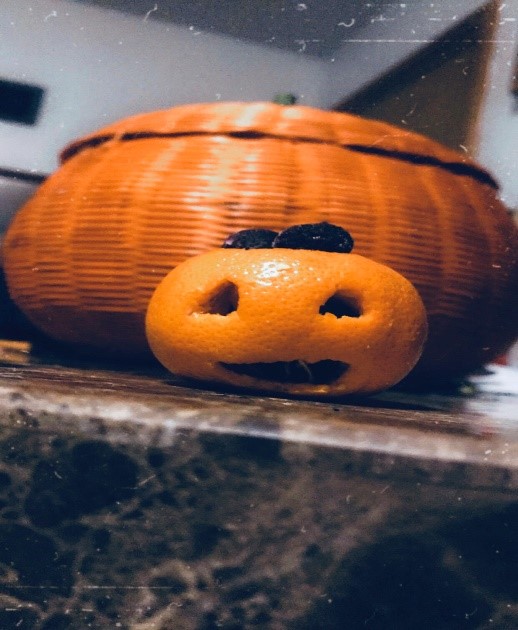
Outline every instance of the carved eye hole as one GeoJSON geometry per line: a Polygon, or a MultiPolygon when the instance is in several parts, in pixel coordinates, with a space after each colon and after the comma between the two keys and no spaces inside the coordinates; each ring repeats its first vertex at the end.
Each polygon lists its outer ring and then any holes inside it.
{"type": "Polygon", "coordinates": [[[338,318],[346,317],[359,318],[362,313],[359,305],[355,299],[347,296],[342,295],[337,293],[330,297],[319,309],[319,313],[323,315],[329,313],[338,318]]]}
{"type": "Polygon", "coordinates": [[[205,300],[200,305],[199,313],[208,314],[212,314],[226,316],[237,310],[238,302],[239,298],[237,285],[229,281],[226,281],[213,290],[205,300]]]}

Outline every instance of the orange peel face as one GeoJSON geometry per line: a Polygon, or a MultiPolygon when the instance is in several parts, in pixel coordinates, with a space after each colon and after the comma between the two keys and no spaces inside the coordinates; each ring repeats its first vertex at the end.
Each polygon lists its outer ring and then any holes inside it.
{"type": "Polygon", "coordinates": [[[390,268],[358,255],[308,250],[276,249],[218,249],[186,260],[167,275],[152,295],[146,315],[146,333],[151,349],[159,361],[172,372],[181,376],[262,391],[309,396],[332,396],[379,391],[399,382],[414,366],[420,357],[427,333],[425,308],[414,286],[402,276],[390,268]]]}

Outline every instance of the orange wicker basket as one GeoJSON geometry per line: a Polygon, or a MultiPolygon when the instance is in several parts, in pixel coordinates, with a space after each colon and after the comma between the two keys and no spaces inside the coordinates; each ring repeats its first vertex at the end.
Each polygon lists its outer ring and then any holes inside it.
{"type": "Polygon", "coordinates": [[[53,338],[110,352],[139,353],[147,351],[143,321],[150,295],[163,276],[182,259],[219,245],[230,232],[249,227],[280,229],[291,224],[326,220],[347,228],[356,240],[355,251],[397,269],[416,285],[428,309],[430,337],[417,371],[427,377],[460,375],[474,369],[501,352],[518,335],[518,231],[497,196],[497,186],[489,174],[465,156],[414,133],[361,117],[300,106],[285,106],[269,103],[213,103],[189,105],[127,118],[76,141],[64,149],[59,167],[15,217],[4,240],[5,273],[12,298],[35,324],[53,338]]]}

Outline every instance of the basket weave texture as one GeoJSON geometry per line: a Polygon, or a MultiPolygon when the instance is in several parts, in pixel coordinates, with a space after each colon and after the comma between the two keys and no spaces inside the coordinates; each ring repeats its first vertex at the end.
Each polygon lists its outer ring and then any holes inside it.
{"type": "Polygon", "coordinates": [[[28,317],[50,336],[66,342],[100,348],[101,352],[145,353],[144,316],[151,293],[163,276],[184,259],[220,245],[228,234],[247,227],[266,227],[278,230],[293,224],[325,220],[345,227],[355,238],[355,252],[392,266],[415,284],[428,310],[430,338],[417,370],[426,376],[463,374],[497,355],[518,336],[518,231],[497,196],[497,186],[489,174],[466,156],[421,136],[378,121],[300,106],[284,106],[268,103],[210,103],[183,106],[127,118],[72,143],[62,151],[61,165],[14,218],[4,241],[4,266],[11,296],[28,317]]]}

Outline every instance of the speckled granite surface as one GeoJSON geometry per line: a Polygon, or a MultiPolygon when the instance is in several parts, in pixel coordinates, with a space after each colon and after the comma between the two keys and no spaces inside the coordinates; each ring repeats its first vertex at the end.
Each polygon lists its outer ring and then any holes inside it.
{"type": "Polygon", "coordinates": [[[0,628],[54,629],[121,628],[134,630],[291,629],[380,629],[518,628],[518,410],[516,396],[505,391],[459,397],[389,394],[366,401],[324,403],[253,397],[184,387],[163,375],[136,375],[55,367],[0,366],[0,628]]]}

